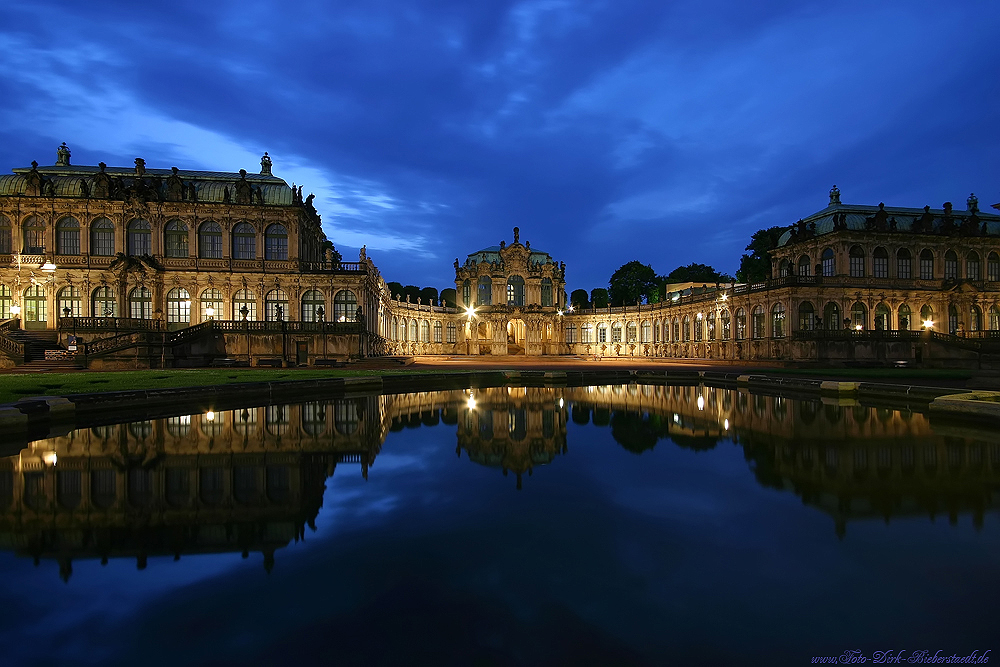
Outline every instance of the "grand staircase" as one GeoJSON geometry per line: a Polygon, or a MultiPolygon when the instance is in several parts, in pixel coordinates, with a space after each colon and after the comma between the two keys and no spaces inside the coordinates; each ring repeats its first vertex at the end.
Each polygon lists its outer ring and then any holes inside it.
{"type": "Polygon", "coordinates": [[[73,355],[69,355],[64,347],[58,344],[58,333],[54,331],[13,329],[5,332],[5,336],[25,345],[26,362],[18,367],[18,371],[36,371],[77,369],[82,368],[73,355]],[[47,356],[46,351],[52,351],[47,356]],[[51,353],[57,351],[56,355],[51,353]]]}

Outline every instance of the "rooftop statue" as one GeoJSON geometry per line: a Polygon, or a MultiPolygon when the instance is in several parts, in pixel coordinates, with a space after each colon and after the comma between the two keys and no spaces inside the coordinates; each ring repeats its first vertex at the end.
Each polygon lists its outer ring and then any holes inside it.
{"type": "Polygon", "coordinates": [[[142,177],[145,173],[146,168],[145,165],[145,160],[142,158],[135,158],[135,169],[137,176],[142,177]]]}
{"type": "Polygon", "coordinates": [[[64,141],[61,146],[57,150],[57,157],[56,166],[70,166],[70,157],[71,153],[64,141]]]}
{"type": "Polygon", "coordinates": [[[830,202],[831,206],[841,204],[840,196],[841,192],[835,184],[829,192],[830,202]]]}
{"type": "Polygon", "coordinates": [[[267,152],[265,152],[261,159],[261,175],[272,175],[272,161],[267,152]]]}

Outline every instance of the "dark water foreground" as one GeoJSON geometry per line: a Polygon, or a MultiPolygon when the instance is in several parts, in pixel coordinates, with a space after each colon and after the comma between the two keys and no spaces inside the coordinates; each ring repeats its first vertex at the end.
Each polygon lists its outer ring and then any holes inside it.
{"type": "Polygon", "coordinates": [[[1000,439],[988,428],[933,424],[921,413],[761,396],[725,389],[628,385],[578,388],[506,388],[363,397],[193,415],[85,429],[37,442],[0,464],[0,665],[426,664],[431,665],[684,665],[809,664],[813,657],[892,650],[962,656],[993,649],[1000,619],[1000,439]]]}

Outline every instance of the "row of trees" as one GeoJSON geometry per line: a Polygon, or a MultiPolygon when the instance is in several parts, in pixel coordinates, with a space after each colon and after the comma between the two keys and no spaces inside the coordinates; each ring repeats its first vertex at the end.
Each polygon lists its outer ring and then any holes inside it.
{"type": "Polygon", "coordinates": [[[455,288],[446,288],[439,291],[433,287],[425,287],[421,288],[414,285],[403,285],[395,281],[386,283],[392,297],[404,301],[408,300],[413,303],[433,304],[437,305],[440,299],[444,301],[445,306],[452,307],[457,307],[457,296],[455,288]]]}
{"type": "Polygon", "coordinates": [[[574,290],[570,296],[570,303],[576,308],[602,308],[640,303],[657,303],[664,299],[672,286],[681,283],[696,283],[709,284],[738,282],[758,282],[770,277],[771,265],[768,252],[776,248],[781,234],[788,228],[782,227],[772,227],[754,232],[743,256],[735,278],[708,265],[697,263],[681,266],[664,275],[658,275],[651,266],[634,260],[623,265],[610,277],[608,289],[596,288],[588,292],[583,289],[574,290]]]}

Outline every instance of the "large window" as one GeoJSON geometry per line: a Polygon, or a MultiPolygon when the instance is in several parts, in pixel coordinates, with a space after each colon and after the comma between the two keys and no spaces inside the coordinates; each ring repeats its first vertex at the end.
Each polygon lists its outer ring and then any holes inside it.
{"type": "Polygon", "coordinates": [[[45,230],[42,222],[37,216],[31,215],[23,222],[24,246],[24,254],[45,254],[45,230]]]}
{"type": "Polygon", "coordinates": [[[742,340],[746,338],[747,330],[746,315],[745,310],[741,307],[735,312],[735,340],[742,340]]]}
{"type": "Polygon", "coordinates": [[[47,297],[44,288],[40,285],[35,285],[25,289],[22,315],[25,322],[47,322],[47,297]]]}
{"type": "Polygon", "coordinates": [[[266,228],[265,235],[265,259],[270,260],[288,260],[288,235],[287,230],[282,224],[272,224],[266,228]]]}
{"type": "Polygon", "coordinates": [[[972,251],[967,255],[966,262],[966,276],[969,280],[978,281],[982,279],[980,255],[976,251],[972,251]]]}
{"type": "Polygon", "coordinates": [[[988,255],[987,262],[987,280],[997,282],[995,281],[1000,281],[1000,256],[996,252],[992,252],[988,255]]]}
{"type": "Polygon", "coordinates": [[[324,321],[326,318],[325,300],[323,294],[317,290],[308,290],[303,294],[301,304],[301,319],[305,322],[315,322],[324,321]]]}
{"type": "Polygon", "coordinates": [[[874,315],[874,325],[876,330],[883,331],[891,329],[891,313],[887,305],[883,303],[879,303],[876,307],[874,315]]]}
{"type": "Polygon", "coordinates": [[[731,320],[730,313],[727,309],[723,309],[720,314],[722,340],[729,340],[731,336],[731,320]]]}
{"type": "Polygon", "coordinates": [[[799,303],[798,312],[799,323],[798,325],[800,331],[812,331],[815,327],[815,310],[813,304],[807,301],[799,303]]]}
{"type": "Polygon", "coordinates": [[[63,317],[67,316],[67,307],[69,310],[68,317],[82,317],[82,299],[80,290],[74,286],[68,286],[59,291],[57,298],[57,306],[58,316],[63,317]]]}
{"type": "Polygon", "coordinates": [[[435,321],[433,325],[433,343],[442,343],[442,325],[440,321],[435,321]]]}
{"type": "Polygon", "coordinates": [[[68,216],[58,221],[56,226],[57,232],[56,245],[57,243],[57,254],[64,255],[79,255],[81,251],[80,242],[80,224],[74,217],[68,216]]]}
{"type": "Polygon", "coordinates": [[[457,343],[457,325],[453,322],[448,322],[446,329],[446,343],[457,343]]]}
{"type": "Polygon", "coordinates": [[[798,276],[811,276],[811,261],[808,255],[801,255],[798,261],[798,276]]]}
{"type": "Polygon", "coordinates": [[[334,300],[334,321],[339,322],[349,322],[355,320],[357,307],[357,298],[353,291],[349,290],[341,290],[336,293],[334,300]]]}
{"type": "Polygon", "coordinates": [[[565,328],[565,343],[571,344],[576,342],[577,328],[575,324],[567,324],[565,328]]]}
{"type": "Polygon", "coordinates": [[[91,225],[91,231],[90,254],[94,256],[111,256],[115,255],[115,241],[114,224],[108,219],[104,217],[99,217],[91,225]]]}
{"type": "Polygon", "coordinates": [[[645,343],[651,342],[651,335],[652,329],[651,324],[648,320],[644,320],[641,324],[640,337],[640,342],[645,343]]]}
{"type": "Polygon", "coordinates": [[[637,342],[637,327],[635,322],[628,322],[626,326],[626,339],[628,343],[633,343],[637,342]]]}
{"type": "Polygon", "coordinates": [[[546,277],[541,280],[541,305],[544,307],[551,307],[553,304],[553,291],[552,280],[546,277]]]}
{"type": "Polygon", "coordinates": [[[850,248],[849,255],[849,268],[850,276],[855,277],[861,277],[865,276],[865,254],[863,250],[860,246],[855,245],[850,248]]]}
{"type": "Polygon", "coordinates": [[[889,261],[888,254],[885,248],[879,247],[873,253],[873,277],[878,278],[889,278],[889,261]]]}
{"type": "Polygon", "coordinates": [[[832,302],[828,302],[824,308],[824,316],[823,314],[824,327],[829,330],[838,330],[842,328],[839,304],[832,302]]]}
{"type": "Polygon", "coordinates": [[[622,326],[620,322],[616,322],[612,324],[611,331],[611,343],[622,343],[622,326]]]}
{"type": "Polygon", "coordinates": [[[477,286],[477,305],[492,305],[492,282],[490,278],[485,276],[479,278],[477,286]]]}
{"type": "Polygon", "coordinates": [[[12,227],[9,219],[0,213],[0,255],[12,254],[12,227]]]}
{"type": "Polygon", "coordinates": [[[420,323],[420,343],[430,343],[430,326],[429,321],[423,319],[420,323]]]}
{"type": "Polygon", "coordinates": [[[165,228],[165,257],[185,258],[189,256],[189,244],[188,235],[189,231],[186,224],[177,220],[168,223],[165,228]]]}
{"type": "Polygon", "coordinates": [[[920,253],[919,260],[919,278],[922,280],[932,280],[934,277],[934,255],[929,249],[925,249],[920,253]]]}
{"type": "Polygon", "coordinates": [[[897,313],[898,321],[898,330],[911,330],[911,310],[907,304],[903,304],[899,306],[897,313]]]}
{"type": "Polygon", "coordinates": [[[129,316],[134,319],[152,319],[152,293],[146,286],[140,286],[133,289],[129,295],[129,316]]]}
{"type": "Polygon", "coordinates": [[[950,250],[945,253],[945,262],[944,279],[956,279],[959,277],[958,258],[957,254],[954,251],[950,250]]]}
{"type": "Polygon", "coordinates": [[[851,328],[857,330],[865,329],[867,324],[867,309],[863,303],[859,302],[855,302],[851,308],[851,328]]]}
{"type": "MultiPolygon", "coordinates": [[[[214,288],[210,288],[205,290],[201,293],[200,302],[200,313],[202,323],[211,319],[224,319],[223,306],[223,300],[221,290],[214,288]]],[[[233,319],[238,318],[235,315],[233,319]]]]}
{"type": "Polygon", "coordinates": [[[586,323],[581,326],[581,343],[594,343],[594,325],[591,323],[586,323]]]}
{"type": "Polygon", "coordinates": [[[288,319],[288,298],[286,293],[281,288],[269,291],[265,297],[265,321],[284,321],[288,319]]]}
{"type": "Polygon", "coordinates": [[[778,303],[773,306],[771,313],[772,326],[771,328],[773,337],[778,338],[783,338],[785,335],[785,319],[786,311],[785,307],[782,303],[778,303]]]}
{"type": "Polygon", "coordinates": [[[257,300],[254,292],[247,289],[241,289],[234,294],[233,303],[233,311],[232,318],[235,320],[240,320],[257,321],[257,300]]]}
{"type": "Polygon", "coordinates": [[[471,305],[471,282],[468,278],[463,282],[462,291],[462,301],[463,305],[467,308],[471,305]]]}
{"type": "Polygon", "coordinates": [[[902,279],[912,279],[912,260],[910,251],[906,248],[902,248],[897,251],[897,270],[896,277],[902,279]]]}
{"type": "Polygon", "coordinates": [[[600,323],[597,328],[598,334],[598,343],[608,343],[608,328],[606,323],[600,323]]]}
{"type": "Polygon", "coordinates": [[[11,309],[13,302],[11,291],[6,285],[0,285],[0,320],[7,320],[12,318],[11,309]]]}
{"type": "Polygon", "coordinates": [[[92,296],[92,308],[91,315],[95,317],[118,317],[118,304],[115,294],[111,288],[107,286],[102,286],[95,289],[92,296]]]}
{"type": "Polygon", "coordinates": [[[508,305],[523,306],[525,293],[524,286],[525,286],[524,279],[520,276],[510,276],[507,283],[507,301],[508,305]]]}
{"type": "Polygon", "coordinates": [[[253,226],[248,223],[244,222],[238,224],[233,228],[232,235],[232,255],[233,259],[242,260],[252,260],[256,258],[256,231],[253,226]]]}
{"type": "Polygon", "coordinates": [[[127,229],[127,251],[130,256],[135,256],[148,255],[152,254],[151,241],[151,227],[147,220],[137,219],[130,222],[127,229]]]}
{"type": "Polygon", "coordinates": [[[199,257],[203,258],[216,259],[222,258],[223,242],[222,228],[219,224],[213,221],[209,221],[202,224],[199,229],[199,257]]]}
{"type": "Polygon", "coordinates": [[[833,250],[830,248],[825,248],[822,253],[821,258],[822,276],[835,276],[835,258],[833,250]]]}
{"type": "Polygon", "coordinates": [[[168,324],[186,324],[190,323],[190,312],[191,300],[189,292],[183,288],[173,288],[167,294],[166,300],[167,312],[167,320],[168,324]]]}
{"type": "Polygon", "coordinates": [[[766,326],[764,308],[758,305],[752,310],[752,332],[753,338],[764,338],[766,335],[766,326]]]}

